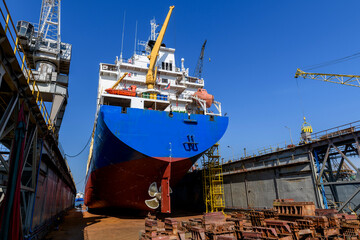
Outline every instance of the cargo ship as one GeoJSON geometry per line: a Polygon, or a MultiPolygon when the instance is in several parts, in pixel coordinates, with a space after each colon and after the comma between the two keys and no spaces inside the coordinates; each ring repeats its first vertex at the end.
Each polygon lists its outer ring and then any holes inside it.
{"type": "Polygon", "coordinates": [[[167,47],[162,41],[174,7],[171,6],[160,32],[156,32],[157,25],[154,19],[150,21],[151,33],[148,41],[139,42],[140,51],[135,51],[131,58],[116,57],[115,64],[100,63],[97,108],[87,167],[85,194],[85,204],[91,209],[112,207],[145,210],[161,209],[163,213],[171,213],[170,199],[173,186],[182,178],[191,167],[203,154],[207,150],[220,140],[228,127],[228,117],[222,115],[220,102],[214,100],[214,96],[208,93],[204,88],[204,79],[190,76],[182,58],[180,67],[175,66],[175,49],[167,47]]]}

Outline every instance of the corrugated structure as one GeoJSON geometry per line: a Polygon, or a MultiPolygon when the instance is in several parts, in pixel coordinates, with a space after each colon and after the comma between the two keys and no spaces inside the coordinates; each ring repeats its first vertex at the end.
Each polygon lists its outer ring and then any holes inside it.
{"type": "Polygon", "coordinates": [[[288,145],[283,148],[270,148],[234,162],[228,163],[223,165],[225,199],[226,208],[246,208],[253,207],[257,208],[272,207],[273,199],[286,198],[291,198],[297,201],[314,202],[318,208],[335,208],[340,211],[355,212],[360,210],[360,182],[359,167],[354,164],[351,158],[358,158],[360,154],[359,140],[360,130],[360,121],[359,121],[309,135],[307,140],[297,145],[288,145]]]}
{"type": "Polygon", "coordinates": [[[18,44],[19,39],[5,2],[0,3],[1,14],[0,19],[0,122],[0,199],[1,203],[0,212],[0,239],[25,239],[40,238],[63,211],[73,206],[76,191],[73,179],[62,150],[58,147],[57,133],[47,111],[41,94],[26,56],[23,55],[22,46],[18,44]]]}

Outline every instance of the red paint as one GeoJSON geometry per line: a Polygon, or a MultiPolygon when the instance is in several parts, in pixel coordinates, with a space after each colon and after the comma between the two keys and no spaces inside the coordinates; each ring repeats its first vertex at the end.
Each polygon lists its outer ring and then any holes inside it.
{"type": "Polygon", "coordinates": [[[161,182],[161,190],[162,188],[161,197],[161,212],[164,213],[171,213],[171,209],[170,192],[170,187],[171,171],[171,162],[169,162],[164,172],[161,182]]]}
{"type": "MultiPolygon", "coordinates": [[[[174,186],[186,173],[193,163],[190,159],[187,159],[175,161],[171,158],[171,165],[169,164],[170,158],[162,160],[149,157],[141,159],[129,161],[108,166],[93,171],[90,175],[85,188],[85,204],[90,208],[114,207],[125,208],[130,208],[149,211],[151,210],[146,205],[144,201],[151,198],[148,194],[148,189],[151,183],[156,182],[160,186],[164,177],[169,179],[169,186],[174,186]]],[[[169,205],[170,203],[170,196],[169,198],[169,205]]]]}

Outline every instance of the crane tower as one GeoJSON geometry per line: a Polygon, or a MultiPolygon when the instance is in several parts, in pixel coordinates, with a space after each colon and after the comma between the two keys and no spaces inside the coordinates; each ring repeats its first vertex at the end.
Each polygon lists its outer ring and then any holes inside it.
{"type": "MultiPolygon", "coordinates": [[[[61,42],[61,0],[43,0],[40,15],[39,23],[35,24],[25,21],[19,21],[17,24],[17,30],[20,44],[28,62],[28,66],[32,69],[33,74],[38,87],[44,101],[51,103],[50,119],[55,128],[56,134],[59,131],[67,103],[68,95],[68,85],[72,46],[70,44],[61,42]]],[[[29,86],[32,87],[31,81],[29,86]]]]}
{"type": "Polygon", "coordinates": [[[204,52],[207,41],[208,40],[205,40],[202,46],[201,51],[197,64],[194,74],[194,77],[196,77],[200,79],[201,79],[201,77],[203,65],[204,52]]]}

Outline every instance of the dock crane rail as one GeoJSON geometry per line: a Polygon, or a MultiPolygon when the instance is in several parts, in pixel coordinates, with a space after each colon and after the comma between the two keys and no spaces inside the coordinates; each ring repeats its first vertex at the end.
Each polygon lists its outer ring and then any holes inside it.
{"type": "Polygon", "coordinates": [[[360,87],[360,76],[358,75],[350,75],[338,74],[318,73],[311,73],[305,72],[298,68],[295,74],[295,78],[303,77],[305,79],[311,79],[318,80],[326,82],[336,83],[338,84],[356,87],[360,87]]]}

